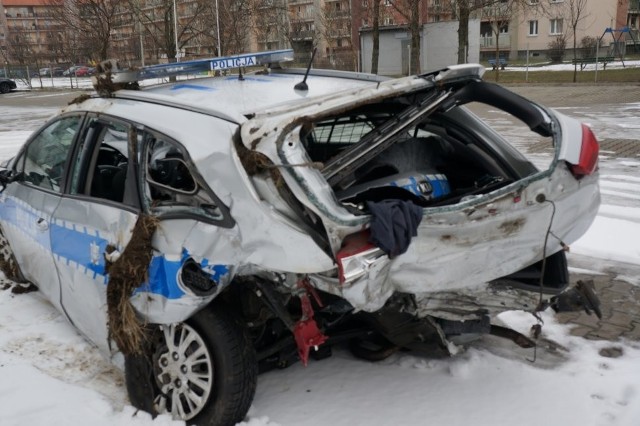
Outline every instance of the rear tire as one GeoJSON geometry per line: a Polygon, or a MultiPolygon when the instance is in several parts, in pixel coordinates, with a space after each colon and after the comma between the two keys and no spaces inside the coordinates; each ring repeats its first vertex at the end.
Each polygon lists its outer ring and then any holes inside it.
{"type": "Polygon", "coordinates": [[[257,382],[257,365],[255,351],[244,327],[233,315],[219,306],[199,312],[186,322],[171,325],[155,326],[150,330],[151,338],[145,355],[125,356],[125,374],[126,384],[132,405],[154,415],[164,413],[170,414],[172,418],[203,426],[222,426],[233,425],[243,420],[252,402],[257,382]]]}
{"type": "Polygon", "coordinates": [[[5,94],[10,92],[11,91],[11,87],[8,83],[4,82],[2,83],[0,83],[0,93],[5,94]]]}

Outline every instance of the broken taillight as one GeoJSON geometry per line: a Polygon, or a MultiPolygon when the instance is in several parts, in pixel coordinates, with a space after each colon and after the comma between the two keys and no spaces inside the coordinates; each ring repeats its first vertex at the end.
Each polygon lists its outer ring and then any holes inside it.
{"type": "Polygon", "coordinates": [[[597,169],[598,164],[599,144],[592,130],[586,124],[582,124],[582,144],[578,164],[570,164],[571,173],[578,179],[591,174],[597,169]]]}
{"type": "Polygon", "coordinates": [[[367,230],[347,236],[344,240],[341,248],[336,255],[339,272],[339,279],[341,284],[352,281],[365,275],[371,271],[376,269],[388,258],[384,252],[369,241],[370,232],[367,230]]]}

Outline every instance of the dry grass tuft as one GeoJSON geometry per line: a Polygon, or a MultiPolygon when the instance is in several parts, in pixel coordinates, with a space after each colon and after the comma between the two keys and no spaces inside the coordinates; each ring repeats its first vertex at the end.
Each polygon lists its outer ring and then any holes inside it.
{"type": "Polygon", "coordinates": [[[121,255],[113,264],[107,265],[107,271],[109,275],[109,282],[107,288],[108,319],[109,335],[116,343],[121,352],[126,355],[139,354],[143,352],[143,344],[146,340],[145,327],[141,322],[129,300],[135,289],[147,280],[148,269],[152,256],[151,239],[158,225],[158,218],[151,216],[141,215],[137,221],[130,241],[121,255]]]}

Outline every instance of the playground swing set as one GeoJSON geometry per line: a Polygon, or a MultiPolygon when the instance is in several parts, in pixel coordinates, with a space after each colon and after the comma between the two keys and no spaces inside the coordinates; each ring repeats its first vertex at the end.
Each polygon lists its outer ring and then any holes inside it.
{"type": "Polygon", "coordinates": [[[596,46],[596,56],[578,59],[574,59],[574,63],[580,64],[581,70],[584,69],[587,64],[595,63],[597,72],[598,67],[598,63],[603,63],[603,68],[606,69],[606,63],[614,61],[617,57],[622,63],[623,67],[627,68],[624,62],[625,49],[622,48],[623,44],[626,48],[626,41],[623,37],[628,34],[633,42],[635,51],[638,51],[637,41],[634,36],[633,32],[630,31],[629,27],[625,27],[618,29],[608,27],[598,39],[596,46]],[[610,34],[613,42],[607,55],[603,56],[599,56],[599,48],[603,40],[607,34],[610,34]]]}

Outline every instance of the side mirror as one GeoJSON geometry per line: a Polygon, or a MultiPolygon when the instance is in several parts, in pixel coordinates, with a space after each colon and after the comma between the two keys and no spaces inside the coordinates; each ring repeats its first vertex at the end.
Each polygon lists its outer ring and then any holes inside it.
{"type": "Polygon", "coordinates": [[[23,174],[22,173],[18,173],[10,169],[6,169],[4,170],[0,170],[0,193],[2,193],[8,184],[20,179],[23,174]]]}

